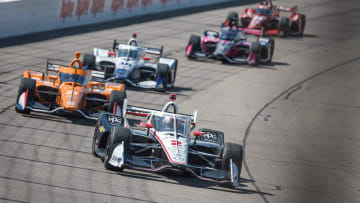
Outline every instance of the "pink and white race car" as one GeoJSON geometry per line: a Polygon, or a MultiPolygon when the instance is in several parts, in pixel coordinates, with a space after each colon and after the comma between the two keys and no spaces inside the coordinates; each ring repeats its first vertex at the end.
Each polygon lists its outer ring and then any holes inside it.
{"type": "Polygon", "coordinates": [[[234,12],[230,12],[227,17],[225,22],[222,24],[227,26],[232,24],[239,25],[241,30],[243,30],[246,34],[263,35],[277,35],[281,37],[286,38],[289,36],[302,36],[304,32],[306,21],[306,16],[303,14],[297,13],[297,6],[288,7],[280,6],[273,5],[271,0],[266,0],[261,3],[255,8],[247,8],[241,13],[239,18],[238,13],[234,12]],[[280,12],[286,12],[290,13],[290,16],[280,16],[280,12]]]}
{"type": "Polygon", "coordinates": [[[220,33],[213,31],[205,30],[203,36],[201,37],[197,35],[191,35],[191,36],[185,50],[185,54],[188,58],[193,59],[215,59],[230,63],[240,63],[252,65],[271,63],[274,51],[275,43],[274,39],[260,36],[257,40],[253,42],[249,42],[245,36],[244,31],[240,30],[237,26],[223,26],[220,33]]]}

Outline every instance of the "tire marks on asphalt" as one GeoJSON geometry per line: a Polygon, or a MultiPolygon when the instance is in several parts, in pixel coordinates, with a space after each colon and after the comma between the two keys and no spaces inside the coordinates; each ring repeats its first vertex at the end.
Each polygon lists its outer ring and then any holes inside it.
{"type": "Polygon", "coordinates": [[[319,72],[314,74],[311,76],[295,84],[285,90],[276,96],[264,105],[254,116],[250,121],[246,129],[244,137],[242,142],[244,150],[244,155],[245,159],[243,160],[245,169],[253,182],[251,183],[256,189],[265,203],[269,203],[269,201],[256,183],[256,181],[250,170],[250,169],[246,161],[246,146],[248,138],[249,138],[250,132],[254,123],[267,108],[285,95],[289,94],[292,90],[296,89],[304,84],[329,72],[339,68],[343,66],[354,62],[360,60],[360,56],[357,56],[325,69],[325,70],[319,72]]]}

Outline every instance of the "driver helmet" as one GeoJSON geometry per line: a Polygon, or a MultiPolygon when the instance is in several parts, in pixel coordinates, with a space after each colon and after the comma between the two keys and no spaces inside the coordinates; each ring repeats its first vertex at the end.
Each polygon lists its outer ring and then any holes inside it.
{"type": "Polygon", "coordinates": [[[166,117],[164,117],[162,121],[163,128],[168,129],[170,129],[172,125],[173,121],[173,118],[168,116],[166,117]]]}
{"type": "Polygon", "coordinates": [[[268,1],[263,1],[262,0],[261,5],[266,5],[267,6],[268,5],[268,1]]]}

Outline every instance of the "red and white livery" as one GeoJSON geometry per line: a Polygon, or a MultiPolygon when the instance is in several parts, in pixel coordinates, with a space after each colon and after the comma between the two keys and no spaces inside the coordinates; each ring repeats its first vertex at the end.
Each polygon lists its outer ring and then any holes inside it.
{"type": "Polygon", "coordinates": [[[244,31],[246,34],[263,35],[277,35],[281,37],[285,38],[289,36],[302,36],[304,32],[306,21],[306,16],[303,14],[297,13],[297,6],[288,7],[282,6],[273,5],[271,0],[261,2],[256,8],[245,8],[243,12],[239,15],[235,12],[230,12],[226,20],[223,24],[225,25],[229,25],[233,24],[240,25],[240,29],[244,31]],[[279,14],[285,12],[291,15],[282,16],[279,14]]]}

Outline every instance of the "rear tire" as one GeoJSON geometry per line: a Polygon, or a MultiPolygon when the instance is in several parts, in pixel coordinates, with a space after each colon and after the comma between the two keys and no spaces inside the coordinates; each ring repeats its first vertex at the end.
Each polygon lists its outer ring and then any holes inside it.
{"type": "Polygon", "coordinates": [[[84,54],[83,60],[82,64],[84,65],[82,66],[87,66],[87,70],[97,70],[96,65],[96,57],[94,55],[86,53],[87,54],[84,54]]]}
{"type": "Polygon", "coordinates": [[[28,109],[20,110],[17,105],[19,101],[18,101],[20,96],[25,92],[28,90],[27,103],[32,102],[34,102],[35,93],[36,85],[36,80],[29,78],[22,78],[20,84],[18,91],[18,94],[16,100],[15,110],[17,113],[28,114],[32,111],[28,109]]]}
{"type": "Polygon", "coordinates": [[[280,19],[279,26],[279,33],[280,37],[285,38],[287,38],[289,34],[290,28],[290,19],[287,17],[283,17],[280,19]]]}
{"type": "Polygon", "coordinates": [[[241,24],[240,26],[243,27],[248,27],[249,23],[250,25],[251,19],[252,18],[243,18],[240,20],[241,24]]]}
{"type": "Polygon", "coordinates": [[[123,142],[124,142],[124,150],[126,155],[127,153],[130,142],[131,136],[131,132],[128,128],[124,128],[120,126],[116,126],[114,127],[113,127],[110,135],[108,138],[108,142],[106,150],[106,154],[104,160],[104,167],[108,170],[119,171],[123,171],[124,167],[125,166],[119,167],[115,167],[110,164],[109,161],[112,155],[113,151],[116,147],[119,144],[123,142]]]}
{"type": "Polygon", "coordinates": [[[185,50],[185,54],[188,58],[192,58],[194,59],[197,57],[193,54],[196,53],[194,52],[201,51],[201,44],[200,46],[201,41],[201,37],[197,35],[191,35],[191,36],[185,50]]]}
{"type": "Polygon", "coordinates": [[[118,44],[116,39],[114,39],[113,44],[112,50],[115,51],[117,44],[118,44]]]}
{"type": "MultiPolygon", "coordinates": [[[[226,171],[230,171],[230,159],[237,165],[238,169],[238,176],[240,180],[241,168],[242,168],[243,156],[243,148],[241,145],[232,143],[225,143],[223,153],[223,157],[221,165],[221,169],[226,171]]],[[[223,186],[228,186],[232,187],[232,185],[228,183],[227,184],[223,184],[223,186]]]]}
{"type": "Polygon", "coordinates": [[[302,23],[301,26],[301,30],[300,35],[303,36],[305,28],[306,22],[306,15],[302,14],[302,21],[301,19],[302,23]]]}
{"type": "Polygon", "coordinates": [[[123,91],[112,90],[110,97],[108,108],[108,112],[113,113],[114,111],[115,102],[117,107],[118,106],[119,106],[121,111],[121,115],[123,118],[122,112],[123,110],[124,100],[127,98],[126,93],[127,92],[123,91]]]}

